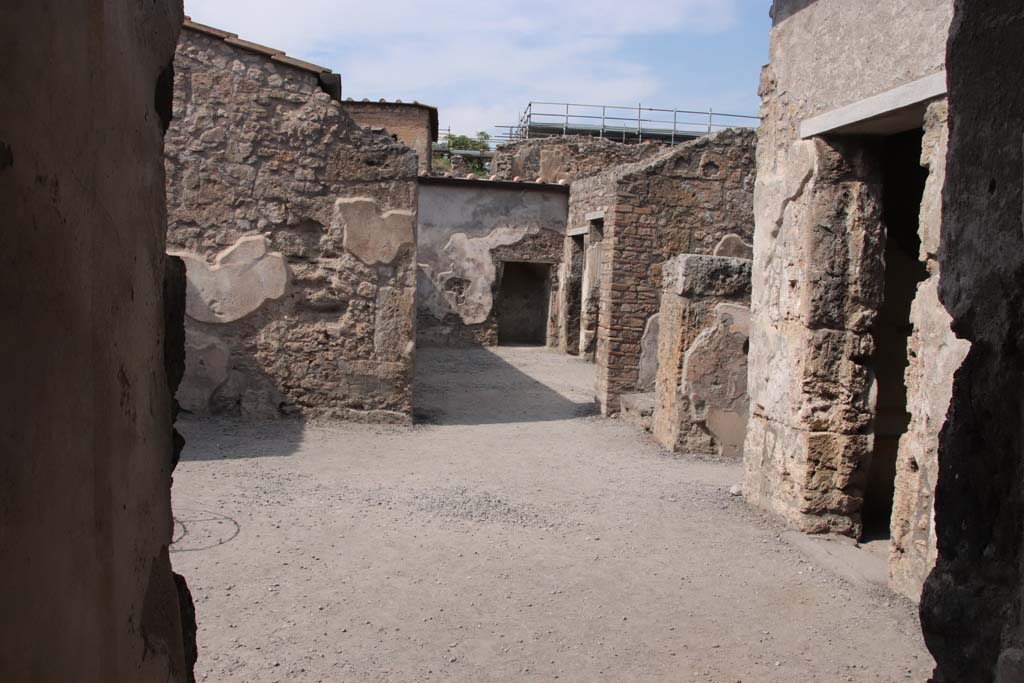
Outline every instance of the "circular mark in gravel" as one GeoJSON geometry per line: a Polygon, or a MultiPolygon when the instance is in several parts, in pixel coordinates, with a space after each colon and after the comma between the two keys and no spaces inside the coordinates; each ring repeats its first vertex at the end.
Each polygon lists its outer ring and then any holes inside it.
{"type": "Polygon", "coordinates": [[[229,542],[240,534],[240,526],[235,520],[225,515],[207,511],[183,508],[176,508],[174,515],[174,528],[171,552],[180,552],[206,550],[229,542]]]}

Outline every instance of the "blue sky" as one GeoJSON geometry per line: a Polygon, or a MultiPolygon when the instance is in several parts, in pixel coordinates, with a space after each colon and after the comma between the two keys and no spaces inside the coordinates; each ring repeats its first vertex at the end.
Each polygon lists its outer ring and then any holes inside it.
{"type": "Polygon", "coordinates": [[[438,106],[441,127],[461,134],[514,123],[518,113],[530,100],[706,110],[756,115],[759,69],[767,60],[770,0],[522,0],[500,3],[467,2],[463,0],[286,0],[185,0],[185,10],[192,18],[331,68],[342,75],[344,97],[416,101],[438,106]]]}

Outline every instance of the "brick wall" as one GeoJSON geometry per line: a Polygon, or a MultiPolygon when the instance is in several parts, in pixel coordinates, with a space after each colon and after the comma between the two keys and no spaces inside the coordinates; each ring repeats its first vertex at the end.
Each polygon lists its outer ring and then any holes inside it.
{"type": "Polygon", "coordinates": [[[711,254],[724,235],[734,234],[749,242],[753,231],[752,198],[756,133],[749,130],[728,130],[673,147],[652,160],[612,170],[607,178],[591,178],[591,184],[604,184],[611,200],[605,214],[597,350],[597,397],[605,414],[617,412],[619,396],[636,390],[639,377],[641,342],[647,321],[658,310],[662,263],[679,253],[711,254]]]}
{"type": "Polygon", "coordinates": [[[361,127],[375,129],[382,129],[386,135],[395,136],[398,141],[413,149],[417,153],[419,173],[430,172],[432,156],[432,142],[436,139],[437,113],[433,108],[415,103],[357,101],[349,99],[341,103],[344,111],[361,127]]]}

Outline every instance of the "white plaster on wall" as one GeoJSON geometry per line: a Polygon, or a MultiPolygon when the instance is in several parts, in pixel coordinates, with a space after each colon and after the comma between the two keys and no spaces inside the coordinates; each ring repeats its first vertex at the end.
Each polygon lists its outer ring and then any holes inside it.
{"type": "Polygon", "coordinates": [[[257,310],[266,300],[279,298],[284,294],[289,278],[288,269],[282,254],[268,251],[268,242],[263,235],[243,237],[219,255],[211,267],[201,255],[185,251],[169,251],[170,255],[181,257],[186,266],[187,282],[186,315],[195,320],[210,323],[226,323],[235,321],[257,310]]]}
{"type": "Polygon", "coordinates": [[[332,229],[343,232],[343,245],[345,249],[368,265],[379,264],[389,264],[395,259],[401,247],[415,241],[415,213],[407,210],[391,210],[379,214],[377,203],[371,198],[357,197],[355,198],[340,198],[335,202],[332,229]]]}

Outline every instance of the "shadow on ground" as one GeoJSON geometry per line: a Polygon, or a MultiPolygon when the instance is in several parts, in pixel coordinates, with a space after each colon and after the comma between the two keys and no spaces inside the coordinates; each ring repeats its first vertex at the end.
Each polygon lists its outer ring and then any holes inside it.
{"type": "Polygon", "coordinates": [[[185,439],[185,445],[181,455],[181,462],[290,456],[301,447],[306,422],[302,418],[293,418],[258,422],[232,418],[200,418],[180,416],[175,426],[185,439]]]}
{"type": "Polygon", "coordinates": [[[485,349],[419,349],[417,357],[417,370],[414,391],[414,419],[417,424],[452,425],[475,425],[566,420],[599,414],[599,408],[594,400],[584,395],[569,397],[574,392],[569,388],[580,383],[569,381],[582,373],[592,376],[593,368],[578,359],[541,348],[540,347],[503,347],[496,351],[485,349]],[[519,367],[544,367],[543,377],[553,377],[550,385],[537,380],[505,360],[498,354],[513,354],[519,367]],[[558,381],[560,373],[567,378],[563,385],[558,381]]]}

